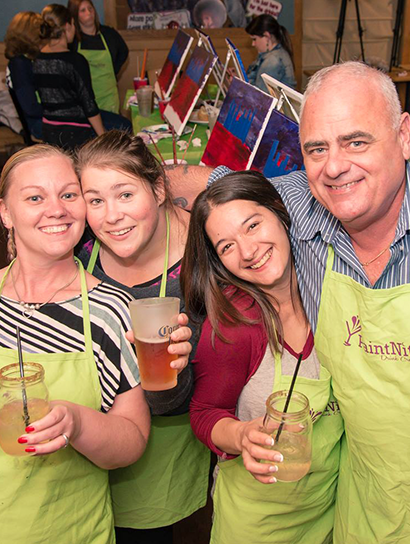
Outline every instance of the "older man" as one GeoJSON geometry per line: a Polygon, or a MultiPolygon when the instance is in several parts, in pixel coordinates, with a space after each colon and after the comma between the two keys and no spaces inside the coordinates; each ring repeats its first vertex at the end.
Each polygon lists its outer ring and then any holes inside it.
{"type": "MultiPolygon", "coordinates": [[[[300,289],[306,312],[315,335],[315,345],[322,363],[332,374],[334,390],[345,422],[346,432],[342,450],[334,535],[335,544],[376,544],[410,543],[410,374],[410,199],[405,162],[410,156],[410,122],[408,113],[402,114],[394,85],[387,76],[360,63],[350,62],[321,70],[310,81],[305,94],[301,117],[300,138],[306,171],[275,179],[275,185],[289,210],[292,220],[291,235],[300,289]]],[[[189,172],[196,181],[196,191],[206,174],[197,167],[189,172]]],[[[223,169],[219,168],[211,174],[210,179],[223,174],[223,169]]]]}

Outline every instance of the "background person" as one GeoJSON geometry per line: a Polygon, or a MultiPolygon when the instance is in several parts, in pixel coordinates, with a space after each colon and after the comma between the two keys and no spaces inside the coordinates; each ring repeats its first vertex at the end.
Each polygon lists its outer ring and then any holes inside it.
{"type": "Polygon", "coordinates": [[[295,389],[309,397],[311,413],[328,415],[328,405],[333,399],[329,373],[319,363],[313,345],[313,338],[299,296],[289,241],[289,216],[276,190],[258,172],[240,172],[230,174],[199,195],[194,204],[181,276],[188,312],[195,322],[204,320],[195,360],[195,389],[190,409],[192,429],[202,441],[220,457],[214,497],[214,515],[211,542],[221,544],[235,542],[266,543],[273,534],[276,542],[329,543],[332,536],[337,479],[343,423],[338,409],[329,417],[322,416],[314,420],[312,462],[308,475],[295,483],[278,483],[274,488],[261,486],[259,482],[276,483],[276,472],[283,458],[272,446],[272,437],[261,432],[266,400],[272,392],[289,388],[299,353],[304,355],[295,389]]]}
{"type": "Polygon", "coordinates": [[[8,543],[27,542],[35,544],[66,541],[73,542],[114,543],[113,520],[107,469],[124,466],[137,460],[144,451],[149,433],[149,411],[141,388],[135,354],[125,335],[130,326],[128,303],[133,298],[127,293],[92,277],[74,260],[73,249],[84,231],[85,207],[79,183],[70,158],[55,147],[40,145],[26,148],[11,157],[3,168],[0,183],[0,210],[2,222],[9,232],[9,251],[15,259],[10,266],[0,272],[1,367],[18,361],[16,342],[16,326],[20,327],[23,351],[30,354],[29,361],[41,363],[45,370],[45,380],[52,400],[50,412],[40,420],[32,421],[18,441],[31,456],[15,458],[0,451],[0,479],[8,484],[0,488],[0,518],[2,539],[8,543]]]}
{"type": "Polygon", "coordinates": [[[92,84],[97,104],[100,110],[104,125],[109,130],[114,128],[132,131],[131,123],[125,118],[119,115],[120,107],[120,102],[117,85],[117,77],[128,56],[128,47],[119,33],[113,28],[100,24],[97,12],[91,0],[69,0],[67,6],[74,20],[76,31],[76,35],[69,49],[81,53],[88,61],[90,68],[92,84]]]}
{"type": "MultiPolygon", "coordinates": [[[[97,277],[128,291],[136,298],[163,296],[173,296],[181,299],[181,312],[185,309],[179,282],[180,267],[186,240],[189,214],[173,205],[162,167],[148,150],[141,138],[117,131],[111,131],[83,146],[77,153],[77,167],[87,208],[87,220],[92,232],[79,254],[84,266],[97,277]]],[[[189,367],[179,375],[177,388],[162,392],[145,392],[153,414],[151,434],[145,455],[138,462],[125,469],[113,471],[110,476],[115,518],[117,543],[172,543],[173,524],[194,512],[206,504],[210,458],[209,452],[194,436],[189,421],[188,409],[193,387],[192,369],[189,367]]]]}
{"type": "Polygon", "coordinates": [[[24,11],[16,14],[11,21],[7,29],[5,39],[5,56],[8,60],[7,81],[8,86],[13,89],[26,121],[31,134],[38,139],[42,139],[42,123],[43,109],[37,97],[34,81],[32,65],[33,61],[40,52],[41,39],[40,38],[40,27],[42,23],[42,18],[40,14],[30,11],[24,11]]]}
{"type": "Polygon", "coordinates": [[[93,93],[88,64],[84,57],[68,50],[68,45],[73,39],[75,32],[75,27],[69,10],[64,6],[57,4],[50,4],[44,8],[42,12],[43,22],[41,26],[40,37],[48,41],[36,59],[33,66],[35,84],[40,96],[43,108],[43,138],[48,143],[60,146],[67,149],[73,149],[96,135],[102,134],[105,130],[102,121],[93,93]]]}
{"type": "Polygon", "coordinates": [[[277,20],[272,16],[267,14],[261,14],[253,19],[247,26],[245,30],[252,38],[252,44],[256,49],[258,53],[257,59],[248,67],[247,74],[250,83],[267,93],[267,88],[261,76],[264,72],[269,75],[292,88],[296,87],[292,46],[290,36],[286,28],[279,24],[277,20]]]}

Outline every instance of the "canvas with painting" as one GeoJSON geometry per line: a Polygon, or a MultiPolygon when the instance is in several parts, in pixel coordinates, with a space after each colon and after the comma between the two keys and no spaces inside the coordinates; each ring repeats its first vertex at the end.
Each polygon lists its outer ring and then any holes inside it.
{"type": "Polygon", "coordinates": [[[176,134],[180,136],[203,89],[208,79],[217,60],[216,56],[201,47],[196,46],[187,65],[186,69],[179,80],[172,94],[170,101],[166,107],[164,113],[164,117],[174,129],[176,134]]]}
{"type": "Polygon", "coordinates": [[[184,32],[179,30],[172,45],[162,69],[155,84],[155,91],[158,97],[168,98],[170,95],[176,79],[179,72],[189,51],[193,38],[184,32]]]}

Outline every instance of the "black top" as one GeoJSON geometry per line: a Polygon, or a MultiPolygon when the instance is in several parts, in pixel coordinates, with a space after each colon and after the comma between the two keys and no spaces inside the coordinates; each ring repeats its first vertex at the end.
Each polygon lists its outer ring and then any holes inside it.
{"type": "Polygon", "coordinates": [[[98,114],[99,110],[95,100],[91,82],[90,70],[87,60],[81,55],[72,51],[53,53],[40,53],[33,64],[34,81],[42,103],[44,116],[49,120],[62,122],[81,123],[88,123],[88,118],[98,114]]]}
{"type": "MultiPolygon", "coordinates": [[[[103,35],[112,58],[115,75],[117,75],[123,65],[128,58],[129,50],[126,43],[118,32],[114,29],[104,25],[100,25],[100,31],[103,35]]],[[[81,48],[88,50],[104,50],[104,44],[99,33],[95,35],[89,35],[81,32],[81,48]]],[[[70,50],[77,51],[78,41],[76,37],[70,46],[70,50]]]]}

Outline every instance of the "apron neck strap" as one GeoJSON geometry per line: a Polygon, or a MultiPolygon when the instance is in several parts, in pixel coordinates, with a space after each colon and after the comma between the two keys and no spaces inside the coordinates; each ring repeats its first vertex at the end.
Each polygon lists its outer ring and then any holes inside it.
{"type": "Polygon", "coordinates": [[[89,303],[88,294],[85,271],[81,261],[77,257],[73,257],[79,269],[81,284],[81,297],[83,316],[84,342],[85,340],[85,350],[88,355],[93,355],[92,344],[91,325],[90,320],[89,303]]]}

